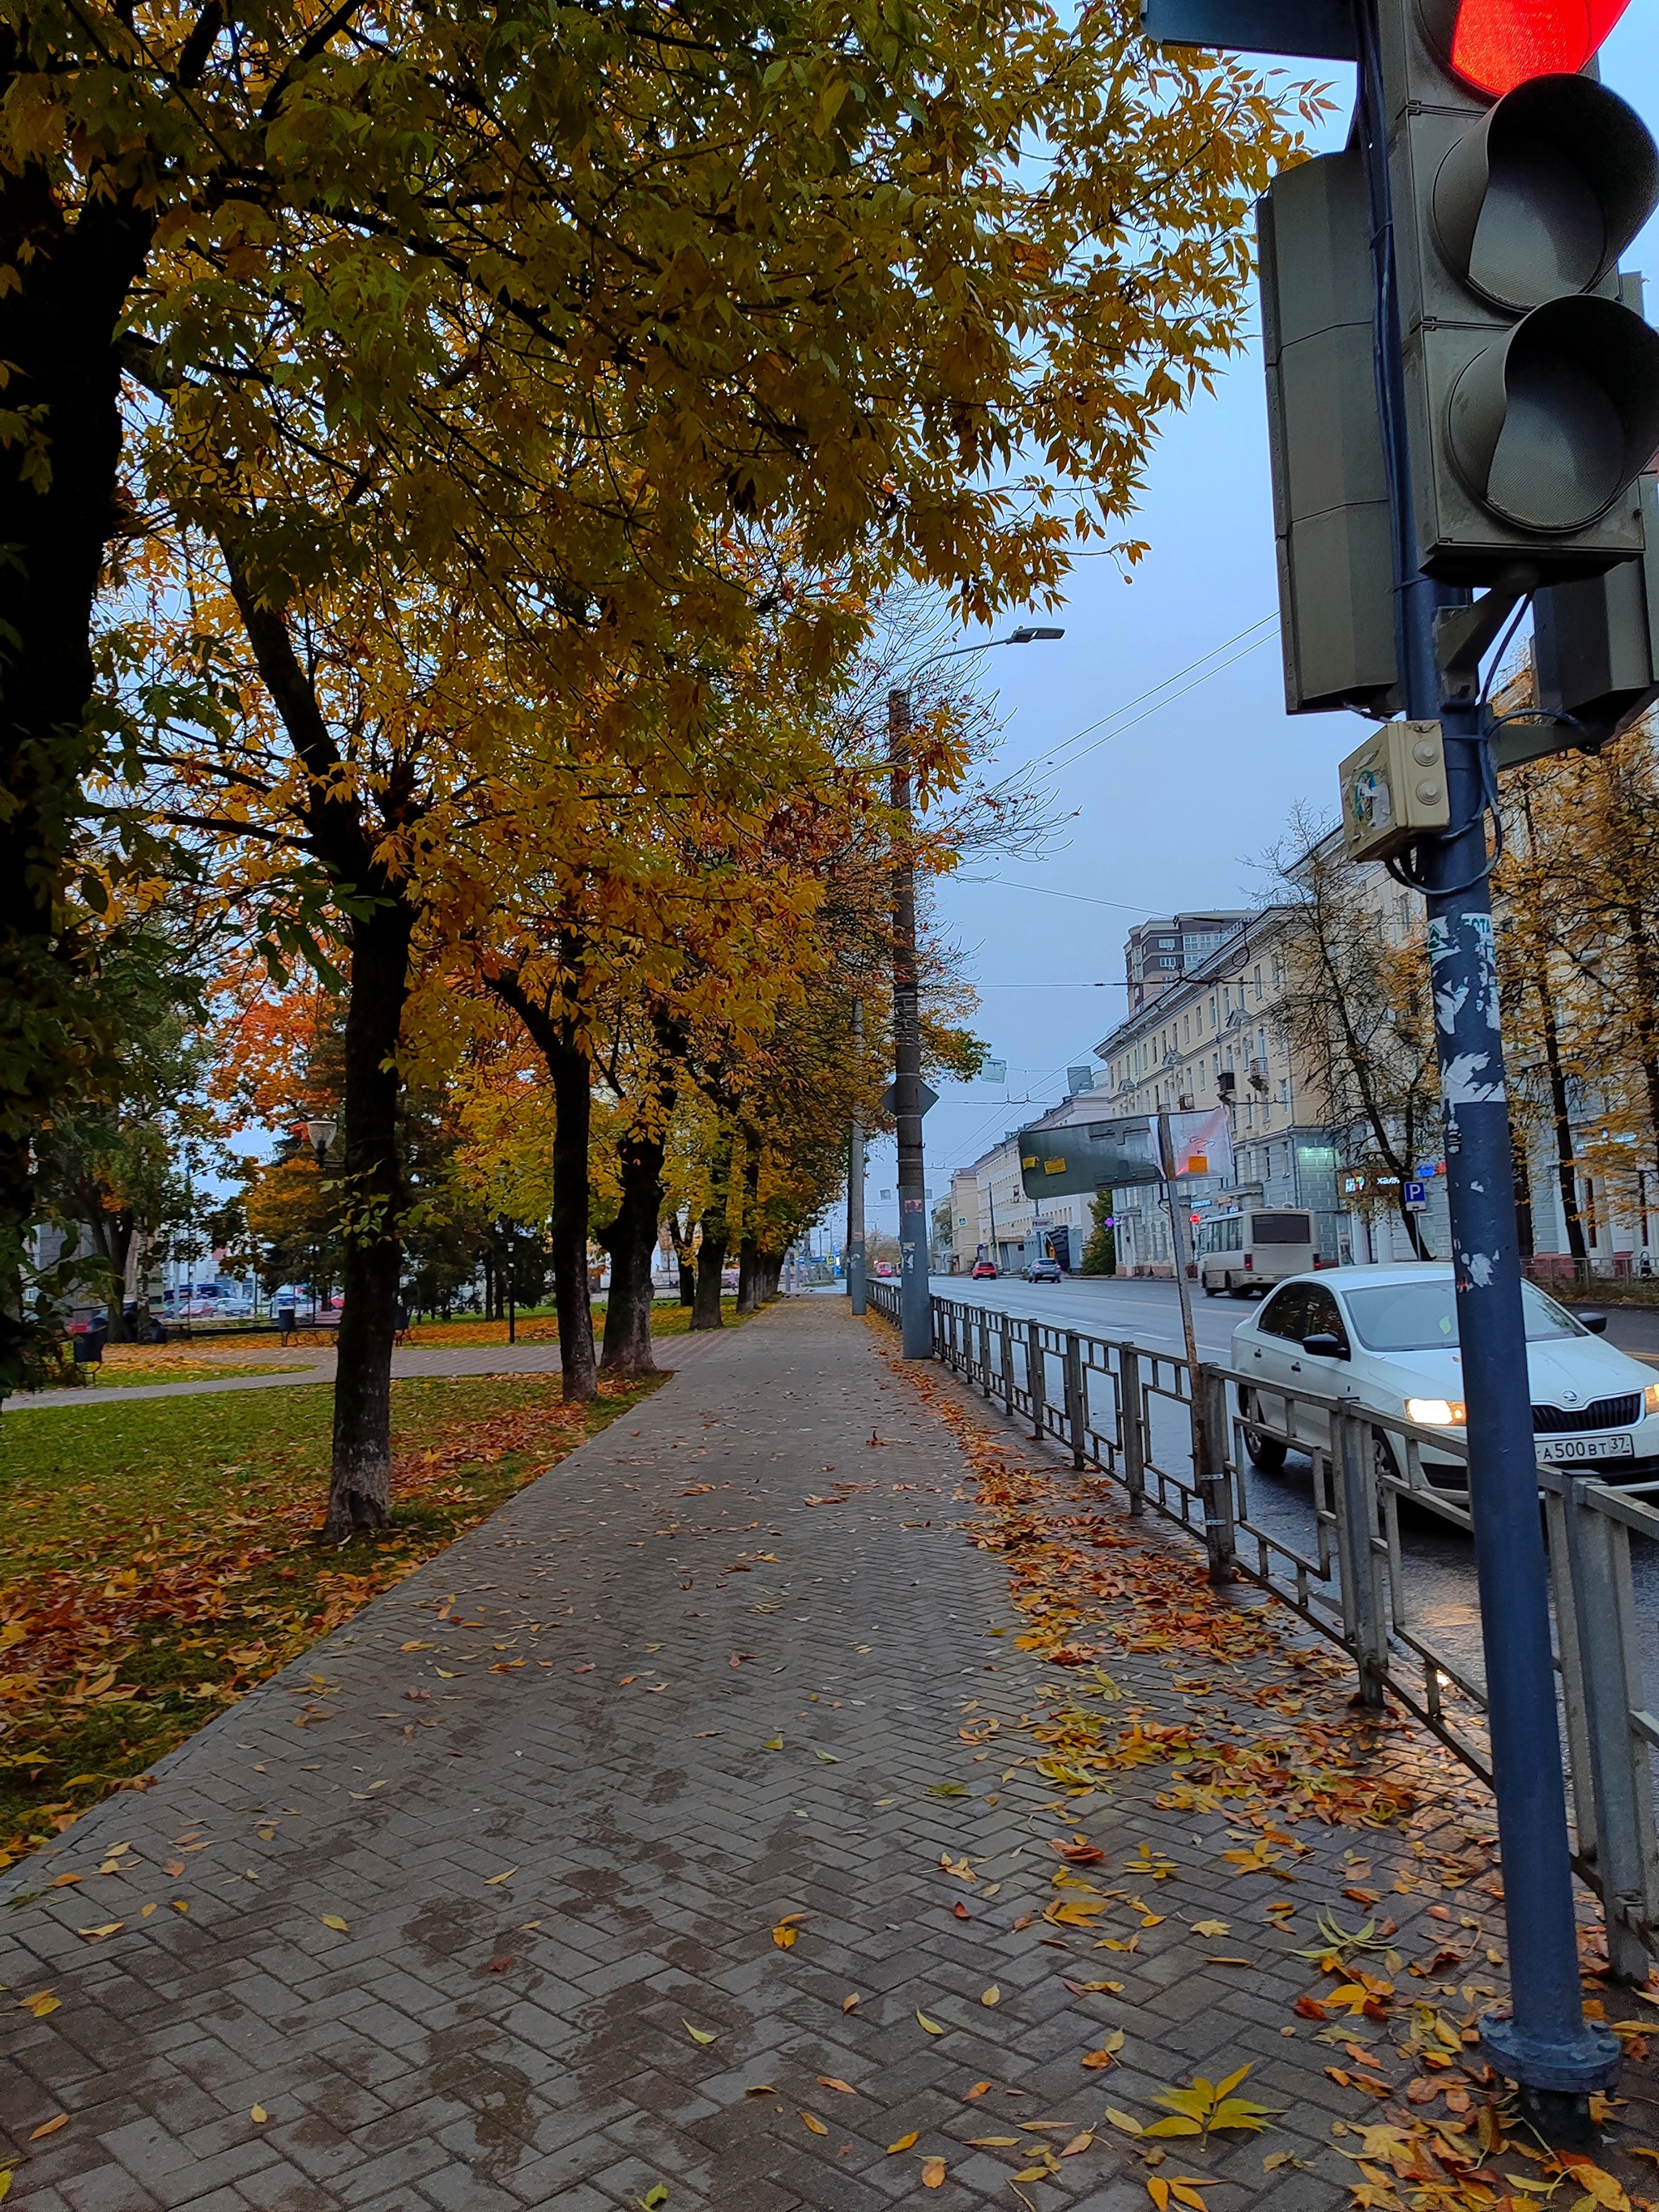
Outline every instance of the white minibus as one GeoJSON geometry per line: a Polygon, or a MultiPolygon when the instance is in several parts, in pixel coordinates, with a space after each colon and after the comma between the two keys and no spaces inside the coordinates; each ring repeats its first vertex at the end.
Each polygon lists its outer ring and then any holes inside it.
{"type": "Polygon", "coordinates": [[[1236,1298],[1263,1294],[1285,1279],[1311,1272],[1316,1265],[1312,1215],[1304,1209],[1261,1208],[1212,1216],[1200,1224],[1194,1232],[1198,1273],[1206,1295],[1212,1297],[1224,1291],[1236,1298]]]}

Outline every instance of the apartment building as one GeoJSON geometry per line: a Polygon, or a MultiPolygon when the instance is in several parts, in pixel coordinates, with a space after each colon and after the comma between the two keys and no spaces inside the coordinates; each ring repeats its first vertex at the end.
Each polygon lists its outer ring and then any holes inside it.
{"type": "MultiPolygon", "coordinates": [[[[1307,1206],[1316,1213],[1318,1249],[1331,1261],[1349,1255],[1352,1243],[1338,1189],[1339,1147],[1332,1132],[1318,1120],[1311,1097],[1275,1024],[1274,1010],[1285,982],[1285,908],[1273,907],[1244,917],[1213,949],[1137,1009],[1094,1048],[1106,1070],[1093,1095],[1095,1116],[1102,1115],[1101,1090],[1106,1090],[1113,1117],[1229,1108],[1235,1152],[1235,1173],[1193,1178],[1184,1192],[1191,1212],[1230,1209],[1236,1204],[1307,1206]]],[[[1165,1215],[1156,1188],[1113,1193],[1120,1272],[1169,1275],[1173,1267],[1165,1215]]]]}
{"type": "Polygon", "coordinates": [[[1127,1009],[1132,1014],[1179,981],[1187,970],[1208,957],[1220,944],[1252,919],[1248,912],[1224,910],[1152,919],[1131,929],[1125,945],[1125,972],[1127,983],[1127,1009]]]}

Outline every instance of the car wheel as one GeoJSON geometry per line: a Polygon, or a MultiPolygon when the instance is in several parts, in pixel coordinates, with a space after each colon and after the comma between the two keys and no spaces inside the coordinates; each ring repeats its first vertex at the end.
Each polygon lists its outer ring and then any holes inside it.
{"type": "MultiPolygon", "coordinates": [[[[1265,1473],[1279,1473],[1285,1465],[1288,1447],[1283,1440],[1263,1433],[1249,1426],[1247,1422],[1242,1431],[1247,1454],[1252,1464],[1265,1473]]],[[[1241,1399],[1241,1413],[1248,1413],[1248,1403],[1241,1399]]]]}

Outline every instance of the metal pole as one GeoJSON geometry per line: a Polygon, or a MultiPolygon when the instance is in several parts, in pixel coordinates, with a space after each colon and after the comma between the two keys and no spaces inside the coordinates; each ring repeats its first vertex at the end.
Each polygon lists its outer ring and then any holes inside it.
{"type": "Polygon", "coordinates": [[[1539,1506],[1496,967],[1487,876],[1483,708],[1445,704],[1435,650],[1437,612],[1468,598],[1424,578],[1418,569],[1403,400],[1402,343],[1394,276],[1386,105],[1373,0],[1361,0],[1361,106],[1370,189],[1377,300],[1378,382],[1396,552],[1396,625],[1406,714],[1442,723],[1452,830],[1414,848],[1427,896],[1429,942],[1467,1425],[1470,1492],[1510,1967],[1511,2017],[1483,2019],[1481,2030],[1498,2069],[1535,2094],[1576,2096],[1613,2084],[1621,2063],[1616,2038],[1583,2020],[1542,1532],[1539,1506]]]}
{"type": "MultiPolygon", "coordinates": [[[[865,1206],[866,1164],[866,1132],[861,1120],[854,1119],[849,1134],[848,1206],[848,1285],[852,1314],[861,1316],[866,1311],[866,1266],[865,1206]]],[[[861,1081],[864,1054],[864,1005],[861,998],[854,1000],[852,1024],[854,1056],[861,1081]]]]}
{"type": "Polygon", "coordinates": [[[932,1356],[931,1297],[927,1272],[927,1208],[921,1086],[921,1048],[914,854],[911,847],[912,801],[909,763],[910,700],[907,690],[896,687],[889,693],[890,798],[895,820],[893,1024],[901,1273],[900,1292],[902,1357],[921,1360],[932,1356]]]}

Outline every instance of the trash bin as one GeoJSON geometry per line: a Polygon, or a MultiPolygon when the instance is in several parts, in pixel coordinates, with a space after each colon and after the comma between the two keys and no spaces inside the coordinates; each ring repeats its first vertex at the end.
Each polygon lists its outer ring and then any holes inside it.
{"type": "Polygon", "coordinates": [[[72,1334],[73,1359],[76,1364],[101,1364],[108,1334],[107,1322],[73,1330],[72,1334]]]}

